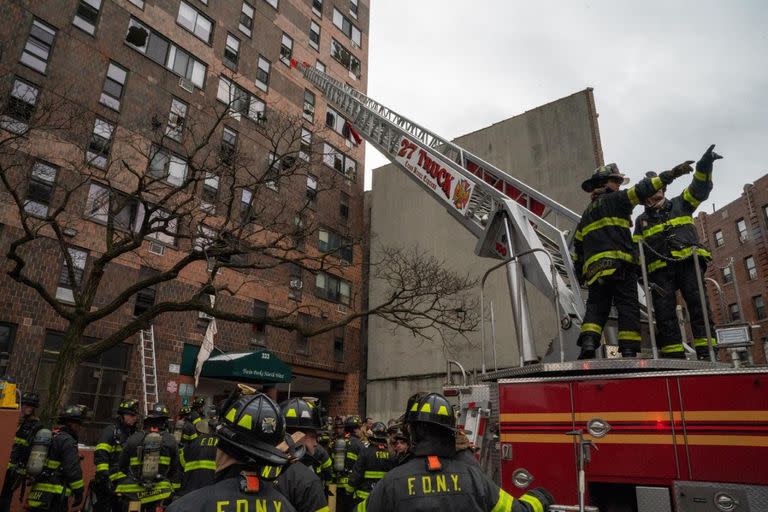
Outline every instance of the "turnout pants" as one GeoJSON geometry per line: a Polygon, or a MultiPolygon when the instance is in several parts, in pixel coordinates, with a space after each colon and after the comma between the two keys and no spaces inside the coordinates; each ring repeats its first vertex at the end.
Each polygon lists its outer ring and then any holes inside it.
{"type": "Polygon", "coordinates": [[[610,313],[611,306],[615,304],[618,314],[618,337],[620,350],[630,350],[639,353],[641,340],[640,333],[639,302],[637,292],[637,270],[624,268],[619,270],[613,275],[599,279],[588,287],[589,294],[586,306],[586,311],[578,342],[579,347],[585,339],[591,339],[599,346],[605,324],[610,313]]]}
{"type": "Polygon", "coordinates": [[[10,512],[13,495],[21,483],[21,479],[13,469],[14,468],[9,467],[6,472],[5,478],[3,484],[2,491],[0,494],[0,512],[10,512]]]}
{"type": "MultiPolygon", "coordinates": [[[[676,312],[677,298],[677,291],[679,290],[685,302],[690,319],[690,324],[693,337],[693,344],[699,354],[707,353],[708,349],[703,310],[699,294],[695,265],[692,259],[688,258],[677,262],[670,262],[664,267],[649,274],[649,281],[654,284],[652,295],[655,316],[658,328],[657,343],[661,356],[671,358],[684,358],[685,354],[676,312]]],[[[715,332],[709,303],[705,295],[705,300],[710,326],[710,331],[713,338],[713,345],[716,343],[714,337],[715,332]]],[[[706,269],[706,261],[699,259],[702,277],[706,269]]]]}

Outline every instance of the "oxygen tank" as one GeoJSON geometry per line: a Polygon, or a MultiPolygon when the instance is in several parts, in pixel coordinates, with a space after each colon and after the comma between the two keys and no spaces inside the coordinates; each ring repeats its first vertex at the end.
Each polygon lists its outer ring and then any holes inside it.
{"type": "Polygon", "coordinates": [[[144,481],[153,481],[157,479],[160,474],[160,455],[163,442],[162,436],[158,431],[153,431],[145,435],[142,445],[142,462],[141,479],[144,481]]]}
{"type": "Polygon", "coordinates": [[[41,474],[45,466],[48,456],[49,449],[52,443],[53,438],[53,434],[51,430],[43,428],[37,431],[31,443],[30,452],[26,467],[28,475],[35,477],[41,474]]]}
{"type": "Polygon", "coordinates": [[[333,467],[334,471],[339,472],[343,471],[345,469],[346,449],[347,444],[345,438],[338,438],[334,441],[333,448],[333,467]]]}
{"type": "Polygon", "coordinates": [[[178,444],[180,444],[182,440],[183,433],[183,429],[186,422],[187,421],[179,419],[175,423],[173,432],[173,436],[178,444]]]}

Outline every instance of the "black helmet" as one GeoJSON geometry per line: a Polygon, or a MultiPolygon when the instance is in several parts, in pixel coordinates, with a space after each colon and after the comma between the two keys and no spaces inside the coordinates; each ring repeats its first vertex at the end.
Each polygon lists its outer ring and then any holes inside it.
{"type": "Polygon", "coordinates": [[[39,407],[40,402],[38,393],[34,392],[26,392],[22,394],[21,401],[21,405],[24,406],[39,407]]]}
{"type": "Polygon", "coordinates": [[[414,423],[418,422],[431,423],[451,430],[455,430],[455,418],[451,404],[443,395],[436,393],[430,393],[413,402],[405,414],[404,423],[414,423]]]}
{"type": "Polygon", "coordinates": [[[167,406],[163,403],[158,402],[152,405],[151,409],[147,412],[147,420],[169,420],[169,410],[167,406]]]}
{"type": "Polygon", "coordinates": [[[300,398],[293,398],[283,402],[280,406],[283,416],[285,420],[286,428],[290,430],[306,430],[317,431],[322,429],[322,422],[319,409],[313,403],[300,398]]]}
{"type": "Polygon", "coordinates": [[[191,407],[187,406],[182,406],[179,411],[179,416],[180,418],[184,418],[190,414],[192,413],[191,407]]]}
{"type": "Polygon", "coordinates": [[[225,407],[216,430],[219,441],[219,447],[237,459],[252,458],[251,462],[266,462],[272,465],[284,465],[288,460],[287,455],[274,447],[284,440],[285,422],[278,406],[267,396],[261,393],[254,393],[240,396],[225,407]]]}
{"type": "Polygon", "coordinates": [[[203,397],[197,397],[195,398],[194,398],[191,404],[191,408],[193,409],[197,409],[205,406],[205,398],[203,397]]]}
{"type": "Polygon", "coordinates": [[[378,441],[385,442],[387,438],[387,434],[388,430],[386,425],[382,422],[375,422],[372,426],[370,432],[370,438],[378,441]]]}
{"type": "Polygon", "coordinates": [[[66,406],[63,411],[59,414],[58,419],[59,423],[73,422],[82,424],[86,418],[87,407],[84,405],[75,405],[71,404],[66,406]]]}
{"type": "Polygon", "coordinates": [[[592,192],[597,188],[601,187],[610,179],[621,180],[624,185],[629,181],[626,175],[622,174],[619,170],[618,166],[614,163],[611,163],[598,168],[593,172],[592,176],[583,182],[581,186],[585,192],[592,192]]]}
{"type": "Polygon", "coordinates": [[[347,430],[353,430],[362,426],[362,422],[359,416],[355,415],[347,417],[344,423],[344,428],[347,430]]]}
{"type": "Polygon", "coordinates": [[[119,405],[117,410],[117,414],[121,415],[122,414],[139,415],[139,401],[135,399],[124,399],[119,405]]]}

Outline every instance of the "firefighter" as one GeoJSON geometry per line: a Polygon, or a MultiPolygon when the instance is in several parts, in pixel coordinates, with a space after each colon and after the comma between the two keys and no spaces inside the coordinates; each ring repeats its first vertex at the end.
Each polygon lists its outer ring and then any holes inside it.
{"type": "Polygon", "coordinates": [[[196,428],[197,423],[203,420],[205,416],[204,414],[205,398],[201,397],[197,397],[193,399],[190,407],[192,411],[186,416],[183,428],[182,440],[182,444],[186,443],[195,439],[198,435],[196,428]]]}
{"type": "Polygon", "coordinates": [[[381,422],[376,422],[370,427],[369,436],[370,445],[361,452],[353,468],[349,478],[349,485],[354,491],[353,496],[358,503],[364,501],[369,495],[374,486],[383,478],[386,473],[397,465],[397,459],[387,448],[387,426],[381,422]]]}
{"type": "Polygon", "coordinates": [[[393,455],[399,463],[404,459],[407,454],[409,447],[409,441],[408,437],[398,425],[397,427],[390,427],[390,431],[389,434],[391,450],[393,455]]]}
{"type": "Polygon", "coordinates": [[[204,420],[197,423],[196,428],[198,436],[181,447],[179,451],[179,457],[181,472],[181,485],[178,495],[183,495],[214,483],[216,464],[216,455],[218,443],[218,438],[214,435],[216,420],[204,420]]]}
{"type": "Polygon", "coordinates": [[[469,464],[480,465],[475,455],[474,446],[466,434],[463,430],[457,430],[456,435],[456,458],[469,464]]]}
{"type": "MultiPolygon", "coordinates": [[[[645,211],[638,217],[635,228],[635,238],[643,240],[646,248],[644,252],[649,280],[652,284],[652,297],[658,328],[658,342],[661,358],[686,358],[675,313],[677,290],[681,292],[689,313],[694,346],[698,359],[709,359],[703,308],[699,292],[698,280],[702,279],[711,255],[706,248],[699,246],[699,241],[692,214],[700,204],[707,199],[713,187],[712,178],[713,162],[722,157],[713,151],[714,143],[705,152],[697,163],[692,182],[681,194],[670,199],[665,198],[666,185],[645,201],[645,211]],[[692,254],[696,254],[699,259],[701,275],[697,276],[692,254]]],[[[708,300],[704,297],[710,324],[710,333],[715,334],[708,300]]],[[[647,173],[651,178],[656,173],[647,173]]]]}
{"type": "Polygon", "coordinates": [[[455,419],[451,405],[445,397],[436,393],[430,393],[413,402],[405,413],[405,425],[413,444],[411,453],[403,463],[390,471],[374,488],[367,500],[359,504],[357,510],[363,512],[396,511],[442,512],[448,510],[474,511],[545,512],[554,501],[550,494],[542,488],[535,489],[516,499],[497,486],[483,474],[479,467],[455,459],[455,419]]]}
{"type": "MultiPolygon", "coordinates": [[[[285,421],[288,434],[292,434],[299,431],[305,435],[301,442],[304,448],[299,458],[301,463],[308,468],[316,475],[320,482],[324,502],[327,495],[326,488],[333,480],[332,464],[329,456],[318,443],[318,434],[323,426],[320,409],[310,401],[298,398],[294,398],[284,402],[280,405],[285,421]]],[[[307,501],[317,502],[314,480],[305,494],[307,501]]],[[[316,510],[311,508],[304,508],[295,500],[291,499],[292,504],[300,511],[305,510],[316,510]]],[[[278,482],[281,487],[286,483],[282,474],[278,482]]],[[[284,492],[285,495],[291,498],[290,494],[284,492]]]]}
{"type": "Polygon", "coordinates": [[[344,428],[344,436],[336,440],[334,447],[334,459],[342,449],[344,453],[344,462],[343,469],[337,472],[337,512],[348,512],[354,509],[354,501],[353,496],[354,490],[349,484],[349,476],[353,467],[364,447],[360,438],[360,432],[362,424],[359,416],[353,415],[345,419],[344,428]]]}
{"type": "MultiPolygon", "coordinates": [[[[72,507],[77,507],[83,502],[84,486],[78,448],[78,438],[86,413],[86,407],[81,405],[68,405],[58,417],[59,427],[53,431],[52,436],[47,447],[40,453],[45,459],[41,473],[34,477],[34,482],[27,498],[26,509],[31,510],[44,510],[50,512],[64,512],[68,510],[69,495],[73,495],[72,507]]],[[[36,441],[43,437],[39,434],[51,432],[41,428],[33,439],[30,458],[34,456],[36,449],[36,441]]]]}
{"type": "Polygon", "coordinates": [[[190,493],[177,500],[167,508],[166,512],[241,512],[245,511],[282,512],[296,512],[294,508],[282,494],[261,475],[266,466],[279,467],[288,463],[288,456],[274,446],[284,440],[285,423],[278,407],[269,397],[261,393],[237,395],[222,408],[222,417],[216,429],[216,435],[219,440],[216,457],[217,467],[214,485],[190,493]]]}
{"type": "Polygon", "coordinates": [[[266,466],[262,471],[262,476],[269,478],[277,477],[274,482],[276,488],[293,506],[299,512],[329,512],[328,503],[323,484],[314,471],[299,461],[306,454],[306,448],[303,444],[294,442],[290,435],[286,434],[285,441],[288,447],[287,452],[290,456],[289,463],[281,467],[266,466]]]}
{"type": "Polygon", "coordinates": [[[154,403],[144,421],[143,429],[132,434],[127,440],[119,460],[119,470],[126,475],[115,488],[115,492],[123,503],[129,509],[139,501],[141,510],[153,510],[169,501],[174,489],[178,464],[178,447],[174,437],[168,431],[169,410],[164,403],[154,403]]]}
{"type": "Polygon", "coordinates": [[[640,349],[640,326],[637,284],[638,268],[636,262],[636,249],[631,237],[630,216],[634,208],[678,177],[691,172],[690,162],[686,162],[653,178],[646,178],[628,189],[620,190],[620,186],[628,181],[615,164],[608,164],[597,169],[590,178],[582,182],[582,190],[591,193],[591,201],[581,217],[575,235],[573,260],[580,280],[588,286],[589,296],[578,342],[581,349],[579,359],[594,359],[604,328],[613,303],[618,311],[618,333],[619,349],[623,357],[635,357],[640,349]]]}
{"type": "Polygon", "coordinates": [[[181,444],[183,437],[184,428],[187,422],[187,418],[188,418],[192,411],[191,407],[187,406],[182,406],[179,411],[178,418],[174,424],[173,434],[179,444],[181,444]]]}
{"type": "Polygon", "coordinates": [[[0,498],[0,512],[9,512],[14,491],[22,484],[26,474],[26,467],[30,449],[30,445],[35,434],[43,425],[35,415],[35,410],[39,405],[39,397],[37,393],[27,392],[22,395],[18,428],[15,435],[0,498]]]}
{"type": "Polygon", "coordinates": [[[120,511],[120,505],[114,494],[114,486],[116,481],[127,476],[119,471],[119,459],[127,439],[137,431],[139,418],[139,401],[134,399],[124,399],[118,406],[116,420],[111,424],[106,426],[102,431],[94,451],[95,479],[89,488],[93,498],[93,508],[94,512],[120,511]]]}

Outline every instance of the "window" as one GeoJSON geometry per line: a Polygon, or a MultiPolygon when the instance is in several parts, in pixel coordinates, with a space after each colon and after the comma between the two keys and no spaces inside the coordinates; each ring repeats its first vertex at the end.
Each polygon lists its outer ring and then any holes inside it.
{"type": "Polygon", "coordinates": [[[737,230],[739,237],[739,242],[743,242],[749,239],[749,235],[748,233],[746,224],[744,218],[737,220],[736,225],[737,230]]]}
{"type": "Polygon", "coordinates": [[[176,237],[178,226],[178,219],[172,216],[164,210],[157,208],[150,213],[148,234],[144,237],[167,245],[174,246],[176,242],[176,237]]]}
{"type": "Polygon", "coordinates": [[[20,59],[20,62],[36,71],[45,74],[56,32],[56,30],[52,27],[39,20],[35,19],[32,24],[29,35],[20,59]]]}
{"type": "Polygon", "coordinates": [[[181,141],[183,133],[184,125],[187,112],[187,104],[173,97],[166,130],[166,135],[172,139],[177,141],[181,141]]]}
{"type": "Polygon", "coordinates": [[[201,89],[203,88],[207,71],[207,66],[193,57],[190,53],[171,42],[167,38],[152,30],[136,19],[131,18],[125,41],[128,45],[177,75],[189,81],[195,86],[201,89]]]}
{"type": "Polygon", "coordinates": [[[766,205],[762,207],[764,221],[766,224],[768,228],[768,205],[766,205]]]}
{"type": "Polygon", "coordinates": [[[187,162],[182,158],[172,154],[161,148],[154,147],[151,152],[152,156],[150,160],[149,171],[151,176],[164,179],[166,182],[174,186],[180,186],[185,181],[187,170],[187,162]]]}
{"type": "MultiPolygon", "coordinates": [[[[309,339],[305,336],[298,330],[296,332],[296,353],[301,354],[309,354],[309,339]]],[[[309,328],[311,325],[311,317],[304,313],[298,313],[298,324],[303,328],[309,328]]]]}
{"type": "Polygon", "coordinates": [[[334,336],[334,343],[333,347],[334,353],[334,362],[344,362],[344,347],[345,331],[343,327],[336,329],[334,336]]]}
{"type": "Polygon", "coordinates": [[[213,247],[218,237],[217,231],[204,225],[200,224],[198,226],[198,233],[193,242],[193,251],[203,251],[213,247]]]}
{"type": "Polygon", "coordinates": [[[349,216],[349,204],[350,196],[344,192],[340,192],[339,210],[339,214],[340,218],[344,221],[348,220],[349,216]]]}
{"type": "Polygon", "coordinates": [[[733,281],[733,277],[730,265],[722,268],[722,274],[723,282],[726,283],[730,283],[733,281]]]}
{"type": "Polygon", "coordinates": [[[352,41],[353,45],[357,47],[361,47],[361,32],[350,20],[335,8],[334,7],[333,16],[333,24],[352,41]]]}
{"type": "Polygon", "coordinates": [[[208,173],[203,181],[202,196],[202,202],[201,209],[208,212],[212,212],[215,210],[215,206],[214,206],[218,196],[219,186],[219,177],[208,173]]]}
{"type": "Polygon", "coordinates": [[[350,0],[350,13],[356,20],[358,16],[359,5],[358,4],[358,0],[350,0]]]}
{"type": "Polygon", "coordinates": [[[244,224],[250,222],[253,218],[252,206],[253,196],[253,191],[249,189],[245,188],[242,191],[240,207],[241,205],[240,215],[241,213],[241,220],[244,224]]]}
{"type": "Polygon", "coordinates": [[[735,322],[740,320],[741,316],[739,311],[738,304],[734,303],[729,305],[729,310],[731,322],[735,322]]]}
{"type": "Polygon", "coordinates": [[[177,18],[177,23],[192,33],[197,37],[206,43],[210,43],[211,34],[213,29],[213,22],[204,15],[182,0],[179,6],[179,12],[177,18]]]}
{"type": "Polygon", "coordinates": [[[105,80],[99,101],[102,104],[116,111],[120,110],[122,96],[127,75],[127,70],[118,65],[110,61],[105,80]]]}
{"type": "Polygon", "coordinates": [[[317,59],[315,66],[316,69],[324,73],[326,72],[326,65],[322,62],[318,60],[317,59]]]}
{"type": "Polygon", "coordinates": [[[260,122],[265,119],[266,104],[261,100],[240,87],[235,83],[221,76],[217,94],[217,99],[229,106],[230,113],[239,120],[243,115],[255,121],[260,122]]]}
{"type": "MultiPolygon", "coordinates": [[[[154,286],[150,286],[136,292],[133,316],[139,316],[154,306],[156,299],[156,290],[154,286]]],[[[152,276],[156,272],[146,267],[141,267],[139,274],[139,280],[144,281],[152,276]]]]}
{"type": "Polygon", "coordinates": [[[316,276],[316,296],[346,305],[351,304],[351,283],[339,278],[323,272],[319,272],[316,276]]]}
{"type": "Polygon", "coordinates": [[[105,168],[109,157],[114,129],[114,126],[106,121],[96,118],[93,130],[86,154],[87,163],[96,167],[105,168]]]}
{"type": "Polygon", "coordinates": [[[333,107],[328,106],[325,122],[326,126],[330,128],[334,131],[340,135],[344,136],[346,138],[347,136],[345,127],[347,123],[346,119],[339,112],[332,108],[333,107]]]}
{"type": "Polygon", "coordinates": [[[299,154],[299,158],[309,163],[311,157],[312,145],[312,132],[306,129],[307,128],[302,128],[299,154]]]}
{"type": "Polygon", "coordinates": [[[144,219],[144,212],[141,203],[134,198],[120,194],[103,185],[96,183],[90,183],[85,215],[99,222],[106,224],[111,221],[114,228],[127,231],[136,232],[140,229],[144,219]]]}
{"type": "Polygon", "coordinates": [[[228,33],[226,39],[226,43],[224,53],[224,58],[223,60],[224,64],[233,69],[236,69],[239,61],[240,41],[233,35],[228,33]]]}
{"type": "Polygon", "coordinates": [[[317,177],[311,174],[308,174],[306,184],[307,189],[306,192],[306,196],[312,204],[316,203],[318,183],[317,177]]]}
{"type": "Polygon", "coordinates": [[[54,186],[58,170],[55,166],[42,161],[36,161],[32,167],[28,190],[24,206],[25,211],[31,215],[41,217],[46,217],[53,197],[54,186]]]}
{"type": "Polygon", "coordinates": [[[764,299],[761,295],[752,297],[756,317],[758,320],[762,320],[766,318],[766,311],[764,299]]]}
{"type": "Polygon", "coordinates": [[[293,48],[293,40],[287,34],[283,33],[282,38],[280,52],[280,60],[286,65],[290,67],[291,63],[292,54],[293,48]]]}
{"type": "Polygon", "coordinates": [[[63,260],[62,267],[59,278],[58,285],[56,292],[56,297],[59,301],[74,304],[74,290],[81,286],[87,259],[87,252],[79,249],[72,248],[68,248],[68,252],[72,263],[71,271],[72,277],[70,277],[70,268],[65,257],[63,260]]]}
{"type": "Polygon", "coordinates": [[[748,275],[748,279],[752,280],[757,279],[758,275],[756,266],[754,258],[750,256],[744,259],[745,268],[748,275]]]}
{"type": "Polygon", "coordinates": [[[354,181],[356,178],[356,162],[354,160],[327,143],[324,143],[323,156],[323,160],[325,164],[345,176],[346,178],[354,181]]]}
{"type": "Polygon", "coordinates": [[[253,325],[253,332],[254,334],[251,342],[257,345],[262,346],[266,346],[267,322],[269,304],[259,300],[254,300],[254,315],[256,321],[253,325]]]}
{"type": "Polygon", "coordinates": [[[269,5],[278,10],[279,0],[265,0],[269,5]]]}
{"type": "Polygon", "coordinates": [[[314,93],[310,91],[305,89],[304,94],[303,117],[306,120],[313,123],[314,121],[315,104],[316,98],[314,93]]]}
{"type": "Polygon", "coordinates": [[[268,90],[270,78],[271,62],[266,59],[260,55],[259,57],[255,83],[258,88],[266,92],[268,90]]]}
{"type": "Polygon", "coordinates": [[[101,4],[101,0],[79,0],[77,9],[72,24],[91,35],[95,34],[96,26],[98,20],[101,4]]]}
{"type": "Polygon", "coordinates": [[[245,34],[249,37],[251,37],[252,33],[254,14],[254,8],[246,2],[243,2],[241,10],[239,25],[239,30],[245,34]]]}
{"type": "Polygon", "coordinates": [[[289,264],[289,293],[288,295],[290,299],[299,301],[302,299],[303,277],[303,273],[301,267],[295,264],[289,264]]]}
{"type": "Polygon", "coordinates": [[[306,246],[305,242],[306,240],[306,217],[301,214],[296,214],[294,218],[294,224],[293,241],[296,249],[302,252],[305,252],[306,246]]]}
{"type": "Polygon", "coordinates": [[[279,191],[279,184],[280,174],[279,169],[280,165],[274,152],[270,152],[267,161],[267,168],[263,177],[263,180],[266,187],[274,191],[279,191]]]}
{"type": "Polygon", "coordinates": [[[309,44],[313,49],[319,50],[320,41],[321,27],[314,21],[310,22],[309,40],[309,44]]]}
{"type": "Polygon", "coordinates": [[[135,5],[141,9],[143,9],[145,1],[143,0],[129,0],[131,3],[135,5]]]}
{"type": "Polygon", "coordinates": [[[329,230],[321,228],[318,232],[318,249],[322,252],[335,254],[343,263],[351,264],[353,259],[353,250],[352,241],[349,239],[329,230]]]}
{"type": "Polygon", "coordinates": [[[0,323],[0,369],[3,373],[3,375],[7,374],[8,356],[12,350],[16,332],[16,325],[8,323],[0,323]]]}
{"type": "Polygon", "coordinates": [[[228,166],[233,166],[237,148],[237,139],[238,135],[237,132],[225,126],[223,130],[222,140],[219,154],[221,162],[228,166]]]}
{"type": "Polygon", "coordinates": [[[724,239],[722,230],[719,230],[714,233],[714,235],[716,247],[720,247],[724,245],[724,239]]]}
{"type": "Polygon", "coordinates": [[[312,9],[313,13],[322,18],[322,14],[323,0],[313,0],[312,3],[312,9]]]}
{"type": "Polygon", "coordinates": [[[24,134],[29,128],[29,124],[32,118],[39,95],[39,89],[32,85],[19,79],[15,79],[13,83],[12,87],[4,113],[0,117],[0,127],[11,132],[18,134],[24,134]]]}
{"type": "Polygon", "coordinates": [[[361,66],[360,61],[338,42],[334,39],[332,39],[331,52],[331,57],[344,66],[348,71],[351,78],[359,79],[361,74],[361,66]]]}

